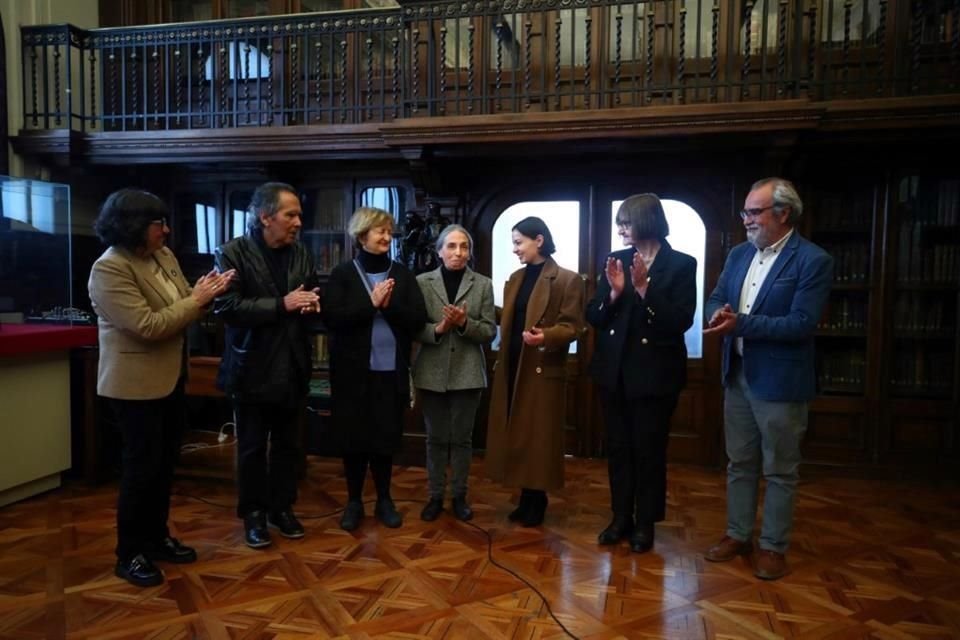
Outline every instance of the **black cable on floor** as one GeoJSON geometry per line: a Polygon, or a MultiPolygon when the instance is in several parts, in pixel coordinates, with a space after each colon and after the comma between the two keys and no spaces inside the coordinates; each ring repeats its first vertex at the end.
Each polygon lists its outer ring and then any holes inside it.
{"type": "MultiPolygon", "coordinates": [[[[488,530],[468,521],[459,521],[483,533],[487,540],[487,552],[490,563],[513,576],[526,585],[542,600],[550,616],[566,635],[575,640],[581,640],[572,633],[555,615],[548,600],[538,588],[525,578],[511,569],[501,564],[494,559],[492,553],[492,536],[488,530]]],[[[213,506],[221,508],[232,509],[233,505],[225,505],[213,502],[201,497],[178,491],[175,495],[195,500],[213,506]]],[[[333,511],[322,514],[298,514],[297,518],[305,520],[327,518],[342,512],[345,507],[341,507],[333,511]]],[[[423,501],[408,499],[400,499],[393,502],[403,502],[417,504],[427,504],[423,501]]],[[[375,500],[364,501],[364,504],[374,504],[375,500]]]]}
{"type": "Polygon", "coordinates": [[[580,640],[577,636],[572,633],[557,617],[554,613],[550,604],[546,597],[533,584],[513,570],[497,562],[492,555],[492,537],[489,531],[469,521],[460,521],[484,533],[487,539],[487,545],[488,559],[493,565],[510,574],[528,586],[544,603],[550,616],[563,631],[566,635],[575,640],[580,640]]]}

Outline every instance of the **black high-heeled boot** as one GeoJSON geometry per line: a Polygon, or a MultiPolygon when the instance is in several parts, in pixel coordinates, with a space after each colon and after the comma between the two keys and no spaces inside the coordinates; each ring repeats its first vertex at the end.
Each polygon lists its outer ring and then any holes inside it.
{"type": "Polygon", "coordinates": [[[540,526],[543,522],[548,500],[546,492],[538,490],[531,490],[532,495],[530,499],[531,503],[528,511],[520,521],[521,525],[525,527],[533,527],[540,526]]]}

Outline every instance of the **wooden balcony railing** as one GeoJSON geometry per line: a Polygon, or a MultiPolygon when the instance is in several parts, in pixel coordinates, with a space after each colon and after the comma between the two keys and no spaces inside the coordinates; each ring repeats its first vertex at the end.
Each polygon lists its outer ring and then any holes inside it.
{"type": "Polygon", "coordinates": [[[396,9],[351,11],[139,27],[84,30],[68,25],[22,27],[23,130],[67,129],[98,132],[381,123],[401,118],[561,111],[707,103],[764,102],[791,99],[819,101],[960,93],[960,0],[443,0],[408,4],[396,9]]]}

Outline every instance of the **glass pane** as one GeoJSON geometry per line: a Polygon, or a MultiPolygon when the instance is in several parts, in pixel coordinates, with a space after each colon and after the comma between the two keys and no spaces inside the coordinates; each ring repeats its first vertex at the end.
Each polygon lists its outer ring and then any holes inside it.
{"type": "MultiPolygon", "coordinates": [[[[495,300],[495,304],[502,307],[504,285],[511,274],[522,266],[513,252],[512,239],[512,227],[521,220],[529,216],[537,216],[544,220],[551,232],[557,251],[552,257],[561,266],[579,274],[580,236],[579,230],[580,218],[580,205],[578,201],[545,201],[543,202],[524,202],[515,204],[505,210],[495,222],[492,233],[492,276],[495,300]]],[[[496,350],[499,344],[499,328],[498,335],[491,347],[496,350]]],[[[577,342],[570,345],[570,353],[576,353],[577,342]]]]}
{"type": "Polygon", "coordinates": [[[876,35],[879,22],[880,0],[827,0],[824,8],[825,14],[820,18],[821,32],[821,42],[843,43],[847,30],[846,23],[849,9],[849,29],[848,42],[860,42],[865,34],[868,44],[876,44],[876,35]]]}
{"type": "Polygon", "coordinates": [[[317,268],[320,272],[329,272],[335,266],[350,256],[345,240],[346,201],[343,188],[335,186],[305,190],[301,195],[301,204],[303,211],[303,227],[301,238],[304,244],[312,251],[317,268]]]}
{"type": "Polygon", "coordinates": [[[171,22],[184,22],[210,20],[212,17],[212,4],[211,0],[169,0],[171,22]]]}
{"type": "Polygon", "coordinates": [[[246,17],[270,15],[270,5],[269,0],[226,0],[225,5],[225,18],[239,18],[246,17]]]}
{"type": "Polygon", "coordinates": [[[306,13],[342,10],[347,8],[345,0],[301,0],[300,7],[300,11],[306,13]]]}
{"type": "Polygon", "coordinates": [[[228,203],[228,211],[230,211],[230,231],[231,239],[243,235],[246,230],[246,215],[249,204],[252,197],[253,191],[248,189],[232,191],[229,196],[228,203]]]}
{"type": "MultiPolygon", "coordinates": [[[[688,254],[697,260],[696,284],[697,288],[697,305],[693,324],[684,335],[689,358],[697,359],[702,358],[702,342],[704,286],[705,239],[705,227],[702,220],[695,210],[685,203],[676,200],[664,199],[662,203],[670,230],[667,239],[675,250],[688,254]]],[[[623,201],[618,199],[611,204],[611,251],[622,249],[624,246],[617,232],[617,226],[615,222],[616,213],[623,201]]]]}
{"type": "MultiPolygon", "coordinates": [[[[71,264],[71,253],[74,247],[69,185],[0,176],[0,323],[86,324],[94,321],[92,314],[73,308],[71,264]]],[[[91,232],[87,226],[78,232],[81,239],[91,232]]]]}
{"type": "Polygon", "coordinates": [[[212,193],[186,193],[175,196],[172,214],[171,231],[173,240],[172,247],[177,256],[191,254],[212,254],[220,242],[220,226],[218,204],[218,194],[212,193]]]}

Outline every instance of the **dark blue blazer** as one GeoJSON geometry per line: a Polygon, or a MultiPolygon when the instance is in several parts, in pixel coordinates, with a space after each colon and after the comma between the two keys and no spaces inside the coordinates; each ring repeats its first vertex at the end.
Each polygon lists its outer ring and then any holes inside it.
{"type": "MultiPolygon", "coordinates": [[[[722,349],[722,384],[727,385],[735,338],[743,337],[743,367],[751,392],[762,400],[785,402],[807,402],[815,396],[814,333],[831,288],[833,275],[833,258],[821,248],[793,232],[763,283],[750,313],[738,315],[735,331],[724,337],[722,349]]],[[[739,308],[742,285],[757,249],[746,241],[733,248],[728,256],[717,285],[706,304],[705,316],[708,320],[718,308],[728,303],[735,311],[739,308]]]]}
{"type": "Polygon", "coordinates": [[[611,287],[602,272],[595,296],[588,305],[586,312],[587,321],[596,328],[596,346],[589,370],[598,386],[612,393],[622,378],[626,397],[632,398],[678,394],[686,383],[687,357],[684,333],[693,324],[696,307],[696,260],[687,254],[675,251],[665,239],[649,271],[650,281],[645,298],[640,298],[633,288],[629,273],[635,249],[629,248],[609,254],[624,264],[626,285],[624,291],[612,305],[607,303],[611,287]]]}

